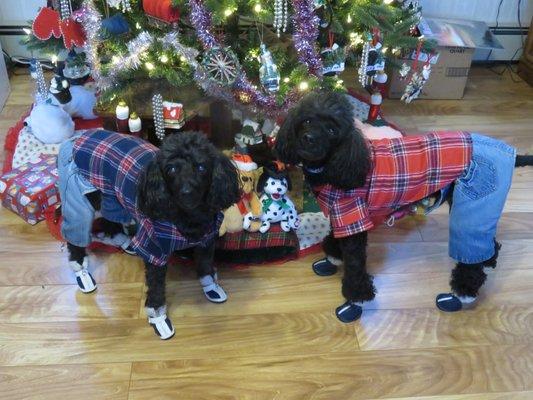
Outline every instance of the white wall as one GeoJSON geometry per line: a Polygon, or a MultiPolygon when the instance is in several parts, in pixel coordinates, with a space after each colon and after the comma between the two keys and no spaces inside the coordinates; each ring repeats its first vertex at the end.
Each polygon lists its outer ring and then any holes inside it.
{"type": "Polygon", "coordinates": [[[46,0],[0,0],[0,25],[24,25],[28,20],[32,20],[36,15],[39,8],[46,5],[46,0]]]}
{"type": "MultiPolygon", "coordinates": [[[[22,26],[27,25],[28,21],[34,19],[40,7],[46,6],[46,0],[0,0],[0,25],[5,26],[22,26]]],[[[24,47],[19,44],[19,43],[23,36],[7,35],[0,35],[0,41],[5,51],[12,56],[31,56],[24,47]]]]}
{"type": "MultiPolygon", "coordinates": [[[[473,20],[486,22],[491,27],[496,25],[496,19],[498,7],[500,0],[418,0],[422,6],[424,15],[430,16],[473,20]]],[[[503,0],[500,10],[499,21],[499,26],[519,26],[517,15],[519,0],[503,0]]],[[[533,13],[533,0],[521,0],[521,20],[522,26],[529,26],[533,13]]]]}
{"type": "MultiPolygon", "coordinates": [[[[431,17],[451,18],[473,20],[485,22],[490,27],[495,27],[500,0],[419,0],[423,10],[423,15],[431,17]]],[[[518,60],[521,54],[522,41],[519,33],[519,28],[512,35],[502,34],[496,36],[504,47],[504,50],[494,50],[491,52],[487,50],[477,50],[474,55],[474,60],[482,61],[493,60],[509,60],[514,56],[514,60],[518,60]]],[[[498,20],[498,27],[519,27],[518,16],[518,11],[519,0],[503,0],[500,9],[498,20]]],[[[521,16],[520,20],[522,27],[528,28],[533,16],[533,0],[522,0],[520,3],[521,16]]]]}

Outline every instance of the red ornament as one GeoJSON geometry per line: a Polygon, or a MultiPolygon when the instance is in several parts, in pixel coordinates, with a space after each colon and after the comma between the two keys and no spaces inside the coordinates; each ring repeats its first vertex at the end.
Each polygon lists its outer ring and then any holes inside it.
{"type": "Polygon", "coordinates": [[[74,46],[80,47],[84,45],[85,41],[85,34],[79,22],[76,21],[71,17],[61,20],[59,12],[56,11],[50,8],[42,8],[32,24],[32,28],[34,36],[41,40],[48,40],[52,35],[56,38],[63,36],[63,41],[66,49],[70,49],[74,46]]]}
{"type": "Polygon", "coordinates": [[[63,41],[66,49],[70,49],[74,46],[81,47],[85,44],[85,34],[80,24],[70,17],[59,22],[63,36],[63,41]]]}
{"type": "Polygon", "coordinates": [[[56,11],[50,8],[45,7],[40,10],[32,25],[32,28],[34,36],[41,40],[48,40],[52,35],[56,38],[61,38],[60,17],[59,12],[56,11]]]}
{"type": "Polygon", "coordinates": [[[375,121],[378,117],[380,113],[380,109],[382,102],[382,98],[381,93],[377,92],[373,94],[372,94],[370,102],[370,107],[367,119],[368,123],[369,122],[375,121]]]}
{"type": "Polygon", "coordinates": [[[147,15],[170,24],[178,22],[180,18],[180,13],[178,8],[172,6],[172,0],[143,0],[143,9],[147,15]]]}

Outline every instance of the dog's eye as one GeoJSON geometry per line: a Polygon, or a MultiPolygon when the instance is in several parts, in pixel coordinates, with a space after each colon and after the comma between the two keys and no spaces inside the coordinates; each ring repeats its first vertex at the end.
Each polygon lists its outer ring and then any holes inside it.
{"type": "Polygon", "coordinates": [[[168,175],[173,175],[175,174],[177,169],[176,168],[175,166],[169,166],[166,170],[166,171],[168,175]]]}
{"type": "Polygon", "coordinates": [[[273,181],[271,181],[271,185],[275,185],[275,182],[273,181]]]}
{"type": "Polygon", "coordinates": [[[329,128],[328,130],[329,134],[333,135],[335,132],[333,128],[329,128]]]}
{"type": "Polygon", "coordinates": [[[199,172],[204,172],[206,171],[206,167],[202,164],[198,164],[197,168],[199,172]]]}

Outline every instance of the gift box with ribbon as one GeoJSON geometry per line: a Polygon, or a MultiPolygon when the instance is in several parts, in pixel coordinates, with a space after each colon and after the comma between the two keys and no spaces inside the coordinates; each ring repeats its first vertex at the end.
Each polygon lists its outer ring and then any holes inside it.
{"type": "Polygon", "coordinates": [[[44,219],[44,211],[50,207],[55,206],[59,201],[59,197],[56,185],[58,174],[56,164],[56,156],[42,155],[37,158],[3,175],[0,179],[0,197],[2,201],[2,206],[14,212],[24,219],[28,223],[33,225],[44,219]]]}

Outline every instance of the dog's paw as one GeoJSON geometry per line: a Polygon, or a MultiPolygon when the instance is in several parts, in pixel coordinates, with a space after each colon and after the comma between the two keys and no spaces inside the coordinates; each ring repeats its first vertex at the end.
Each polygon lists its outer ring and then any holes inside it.
{"type": "Polygon", "coordinates": [[[354,322],[360,318],[362,314],[362,308],[359,304],[349,301],[336,308],[335,313],[337,317],[341,322],[346,323],[354,322]]]}
{"type": "Polygon", "coordinates": [[[175,333],[172,323],[168,317],[166,312],[167,310],[166,306],[162,306],[156,309],[149,307],[146,308],[146,312],[148,316],[148,320],[149,324],[153,327],[155,333],[163,340],[167,340],[173,337],[175,333]]]}
{"type": "Polygon", "coordinates": [[[165,315],[149,318],[149,323],[153,328],[155,333],[163,340],[167,340],[173,337],[175,333],[174,328],[169,318],[165,315]]]}
{"type": "Polygon", "coordinates": [[[323,259],[317,261],[312,264],[312,268],[315,274],[319,276],[329,276],[333,275],[337,272],[338,266],[334,264],[327,258],[323,258],[323,259]]]}
{"type": "Polygon", "coordinates": [[[201,284],[204,294],[209,301],[215,303],[222,303],[226,301],[228,297],[226,293],[222,287],[218,283],[216,275],[215,275],[214,279],[211,275],[207,275],[199,279],[201,284]]]}

